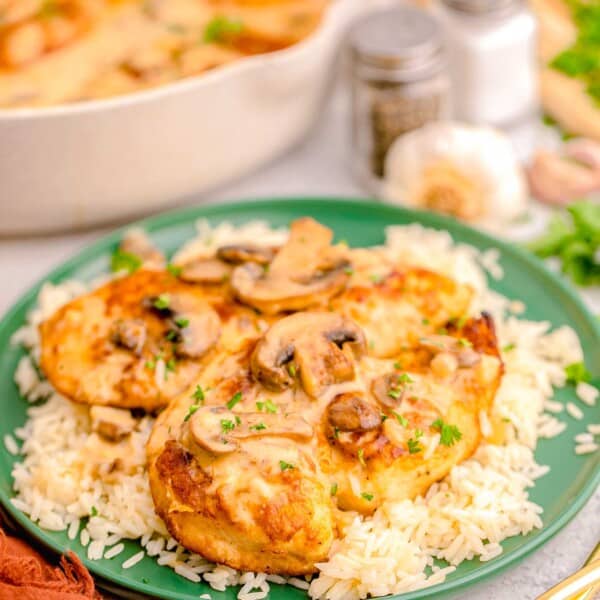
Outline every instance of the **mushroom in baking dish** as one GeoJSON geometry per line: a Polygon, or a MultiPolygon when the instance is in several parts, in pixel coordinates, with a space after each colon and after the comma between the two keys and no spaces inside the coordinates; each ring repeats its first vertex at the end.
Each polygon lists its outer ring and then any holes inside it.
{"type": "Polygon", "coordinates": [[[364,354],[366,346],[364,333],[354,322],[334,313],[312,312],[302,312],[287,317],[274,324],[258,342],[251,357],[251,369],[255,379],[269,389],[276,391],[282,391],[292,386],[297,376],[308,396],[318,397],[325,387],[332,384],[349,380],[354,377],[354,367],[352,354],[358,357],[364,354]]]}
{"type": "Polygon", "coordinates": [[[342,249],[331,245],[333,235],[331,230],[308,218],[303,218],[292,223],[289,239],[269,264],[262,266],[254,262],[245,263],[235,268],[232,273],[231,280],[232,289],[239,300],[267,314],[274,314],[285,311],[303,310],[327,300],[341,291],[345,286],[349,278],[349,264],[342,249]]]}
{"type": "Polygon", "coordinates": [[[205,406],[200,408],[193,413],[189,420],[189,434],[192,442],[204,449],[214,454],[227,454],[238,449],[241,440],[252,438],[269,437],[283,437],[303,441],[309,440],[313,434],[313,427],[301,417],[289,414],[283,420],[280,415],[257,413],[244,413],[236,414],[224,407],[205,406]]]}

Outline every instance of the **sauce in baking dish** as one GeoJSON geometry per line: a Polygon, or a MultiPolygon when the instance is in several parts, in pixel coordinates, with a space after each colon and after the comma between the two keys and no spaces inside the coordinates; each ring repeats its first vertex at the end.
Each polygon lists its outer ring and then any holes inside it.
{"type": "Polygon", "coordinates": [[[157,86],[204,72],[251,55],[273,52],[295,44],[311,34],[320,22],[328,0],[0,0],[0,108],[43,106],[110,97],[157,86]]]}

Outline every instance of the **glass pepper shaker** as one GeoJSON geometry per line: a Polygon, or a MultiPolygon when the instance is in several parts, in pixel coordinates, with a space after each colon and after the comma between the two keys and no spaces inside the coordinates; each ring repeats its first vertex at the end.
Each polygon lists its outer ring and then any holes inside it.
{"type": "Polygon", "coordinates": [[[404,7],[374,12],[359,22],[351,29],[349,40],[352,74],[353,140],[353,162],[356,173],[374,193],[378,194],[385,167],[386,156],[394,140],[402,134],[420,127],[429,122],[449,117],[450,83],[444,70],[445,58],[440,27],[434,18],[419,9],[404,7]]]}

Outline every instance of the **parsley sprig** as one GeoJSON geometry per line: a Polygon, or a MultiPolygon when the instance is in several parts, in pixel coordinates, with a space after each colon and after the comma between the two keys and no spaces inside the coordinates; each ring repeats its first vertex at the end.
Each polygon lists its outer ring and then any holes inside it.
{"type": "Polygon", "coordinates": [[[462,438],[462,434],[456,425],[446,424],[440,417],[432,423],[432,428],[440,433],[440,444],[450,447],[462,438]]]}

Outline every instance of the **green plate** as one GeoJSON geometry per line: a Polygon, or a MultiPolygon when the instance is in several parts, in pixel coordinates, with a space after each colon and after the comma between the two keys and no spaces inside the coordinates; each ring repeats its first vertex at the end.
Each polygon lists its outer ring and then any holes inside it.
{"type": "MultiPolygon", "coordinates": [[[[574,328],[581,339],[588,368],[600,369],[600,327],[598,321],[588,313],[577,293],[547,270],[542,263],[525,252],[441,216],[405,210],[368,201],[321,198],[300,198],[296,199],[273,199],[230,204],[195,207],[151,218],[140,222],[162,249],[170,253],[195,234],[194,221],[205,216],[212,224],[225,220],[238,224],[255,219],[264,219],[276,226],[286,225],[296,217],[309,215],[333,228],[338,239],[346,239],[352,245],[369,245],[382,243],[386,225],[418,222],[430,227],[448,230],[456,240],[484,249],[494,247],[500,249],[505,276],[501,281],[491,281],[490,286],[510,298],[523,300],[527,305],[526,317],[536,320],[547,320],[555,326],[568,325],[574,328]]],[[[568,428],[558,439],[540,441],[536,454],[538,462],[552,466],[550,473],[539,480],[531,493],[531,499],[544,508],[544,527],[528,535],[508,539],[503,543],[504,553],[490,562],[481,563],[477,560],[465,562],[440,585],[401,596],[406,600],[433,596],[437,598],[489,576],[521,559],[557,533],[582,507],[600,482],[600,452],[584,456],[575,456],[573,436],[584,430],[587,423],[600,423],[600,409],[585,406],[583,421],[567,418],[568,428]]],[[[95,575],[109,582],[133,591],[171,599],[197,599],[201,593],[209,592],[214,599],[234,599],[235,591],[216,592],[207,585],[192,583],[147,557],[129,570],[122,570],[121,563],[140,549],[136,543],[128,543],[125,551],[113,560],[87,561],[85,551],[77,541],[69,541],[65,532],[57,533],[41,530],[9,503],[12,493],[11,469],[15,460],[0,443],[0,501],[8,513],[35,539],[57,552],[72,549],[82,557],[85,564],[95,575]]],[[[27,404],[19,395],[13,380],[13,374],[23,351],[10,345],[10,337],[24,321],[27,311],[33,307],[41,284],[37,284],[13,307],[0,323],[0,438],[25,422],[27,404]]],[[[108,270],[110,255],[122,236],[122,229],[99,241],[55,270],[45,279],[56,283],[69,278],[88,280],[108,270]]],[[[294,588],[272,585],[271,599],[290,600],[307,598],[306,594],[294,588]]],[[[556,398],[563,402],[575,399],[573,387],[557,391],[556,398]]]]}

